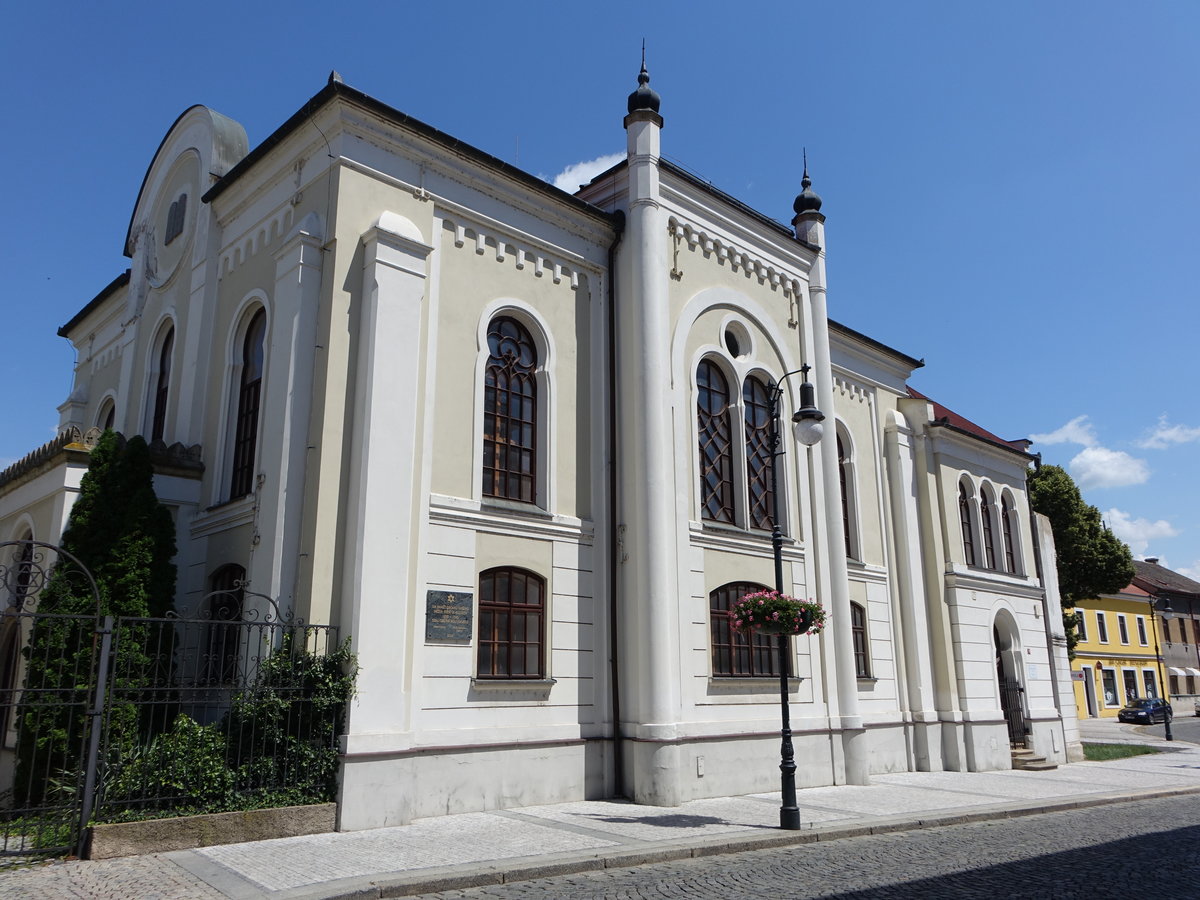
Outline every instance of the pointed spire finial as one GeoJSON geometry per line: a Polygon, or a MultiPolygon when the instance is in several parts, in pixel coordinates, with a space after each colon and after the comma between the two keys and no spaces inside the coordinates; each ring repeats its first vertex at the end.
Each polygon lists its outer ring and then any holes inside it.
{"type": "Polygon", "coordinates": [[[806,148],[802,148],[803,160],[803,171],[801,183],[802,191],[795,199],[793,206],[794,211],[798,216],[807,212],[819,212],[822,204],[821,197],[811,190],[812,183],[807,170],[807,157],[806,148]]]}
{"type": "Polygon", "coordinates": [[[643,37],[642,48],[642,58],[640,71],[637,79],[639,86],[629,97],[627,107],[629,113],[642,109],[648,109],[658,113],[660,106],[660,97],[649,85],[650,77],[646,66],[645,53],[645,40],[643,37]]]}

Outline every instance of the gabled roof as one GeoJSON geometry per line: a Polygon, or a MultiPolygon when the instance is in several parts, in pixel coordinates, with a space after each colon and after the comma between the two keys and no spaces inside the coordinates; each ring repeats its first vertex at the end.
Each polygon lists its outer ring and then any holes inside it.
{"type": "Polygon", "coordinates": [[[66,323],[59,328],[57,334],[62,337],[69,338],[72,330],[88,315],[97,308],[112,294],[120,288],[128,284],[130,280],[131,270],[127,269],[119,275],[103,289],[66,323]]]}
{"type": "Polygon", "coordinates": [[[909,386],[907,391],[911,397],[928,401],[933,406],[934,426],[945,427],[968,436],[993,444],[1004,449],[1014,451],[1033,459],[1033,455],[1028,453],[1028,448],[1032,442],[1026,439],[1006,440],[1001,438],[909,386]]]}
{"type": "Polygon", "coordinates": [[[848,326],[829,318],[827,319],[830,330],[837,332],[862,342],[873,348],[898,360],[912,369],[920,368],[925,366],[925,359],[917,359],[891,347],[848,326]]]}
{"type": "Polygon", "coordinates": [[[1191,595],[1200,600],[1200,583],[1160,565],[1154,560],[1146,560],[1134,560],[1135,573],[1133,584],[1152,594],[1191,595]]]}
{"type": "Polygon", "coordinates": [[[533,190],[611,224],[613,218],[609,213],[556,187],[548,182],[406,114],[346,84],[332,73],[328,83],[274,132],[251,150],[202,196],[202,202],[210,203],[253,167],[276,146],[311,119],[319,109],[338,96],[375,114],[397,126],[405,128],[441,146],[448,152],[457,154],[481,165],[501,172],[533,190]]]}

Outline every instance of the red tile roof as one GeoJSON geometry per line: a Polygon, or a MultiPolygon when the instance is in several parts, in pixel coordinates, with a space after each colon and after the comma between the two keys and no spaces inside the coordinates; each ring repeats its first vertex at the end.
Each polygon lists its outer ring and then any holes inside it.
{"type": "Polygon", "coordinates": [[[1151,594],[1167,593],[1176,594],[1189,594],[1200,597],[1200,583],[1149,560],[1134,560],[1135,573],[1133,584],[1144,589],[1151,594]]]}
{"type": "Polygon", "coordinates": [[[1009,441],[1001,438],[962,416],[950,410],[939,403],[907,385],[908,394],[912,397],[926,400],[932,404],[935,423],[949,426],[959,431],[1005,448],[1027,453],[1031,441],[1023,439],[1009,441]]]}

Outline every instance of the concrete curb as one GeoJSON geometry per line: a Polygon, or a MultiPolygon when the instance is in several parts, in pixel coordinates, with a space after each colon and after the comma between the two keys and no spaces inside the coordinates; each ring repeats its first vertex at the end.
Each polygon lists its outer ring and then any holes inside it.
{"type": "Polygon", "coordinates": [[[851,824],[825,826],[794,832],[775,832],[759,835],[724,835],[603,850],[520,858],[503,863],[453,866],[385,876],[357,877],[270,894],[279,900],[373,900],[528,881],[544,878],[759,850],[774,849],[835,840],[1013,818],[1120,803],[1200,793],[1200,786],[1131,792],[1119,791],[1082,797],[984,805],[916,818],[904,815],[851,824]]]}

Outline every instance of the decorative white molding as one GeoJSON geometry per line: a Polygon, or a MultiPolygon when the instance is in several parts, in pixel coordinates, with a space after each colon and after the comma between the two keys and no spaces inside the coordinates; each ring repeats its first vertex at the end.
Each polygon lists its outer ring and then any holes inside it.
{"type": "MultiPolygon", "coordinates": [[[[690,545],[698,548],[735,553],[746,556],[769,558],[773,557],[773,551],[770,533],[750,531],[732,526],[725,526],[699,522],[692,520],[689,524],[690,545]]],[[[784,560],[804,561],[804,549],[802,543],[785,535],[782,553],[784,560]]]]}
{"type": "Polygon", "coordinates": [[[190,524],[190,535],[194,538],[206,536],[253,522],[257,506],[257,496],[252,493],[237,500],[199,512],[190,524]]]}
{"type": "Polygon", "coordinates": [[[718,237],[713,237],[689,223],[680,221],[674,214],[668,220],[668,232],[675,241],[686,241],[689,251],[695,252],[698,248],[706,257],[715,255],[719,261],[729,263],[732,271],[744,270],[757,278],[760,284],[767,284],[774,290],[781,290],[787,299],[797,299],[803,295],[800,281],[764,261],[750,252],[718,237]]]}
{"type": "Polygon", "coordinates": [[[551,514],[537,508],[517,509],[503,508],[456,497],[436,494],[430,496],[429,523],[469,528],[481,532],[507,535],[555,539],[590,544],[594,538],[594,522],[573,517],[551,514]]]}
{"type": "Polygon", "coordinates": [[[250,228],[242,237],[231,243],[221,252],[218,277],[223,277],[246,262],[266,245],[275,243],[290,232],[294,214],[294,208],[288,204],[279,208],[256,227],[250,228]]]}
{"type": "Polygon", "coordinates": [[[527,269],[536,277],[550,276],[556,285],[567,279],[572,290],[578,288],[580,270],[573,262],[497,229],[489,229],[481,224],[464,222],[461,218],[444,217],[444,227],[453,232],[455,247],[461,248],[470,243],[478,255],[493,256],[496,262],[504,263],[510,259],[517,270],[527,269]]]}
{"type": "Polygon", "coordinates": [[[834,375],[834,387],[836,392],[841,396],[860,403],[868,402],[870,394],[870,389],[866,386],[841,376],[834,375]]]}

